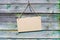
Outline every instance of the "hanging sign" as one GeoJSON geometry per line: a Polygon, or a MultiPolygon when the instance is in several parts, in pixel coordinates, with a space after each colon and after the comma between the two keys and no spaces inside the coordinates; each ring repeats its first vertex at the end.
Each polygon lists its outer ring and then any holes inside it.
{"type": "Polygon", "coordinates": [[[18,32],[24,32],[33,31],[37,31],[42,29],[41,24],[41,17],[39,16],[37,17],[33,17],[21,18],[17,18],[17,20],[18,32]]]}

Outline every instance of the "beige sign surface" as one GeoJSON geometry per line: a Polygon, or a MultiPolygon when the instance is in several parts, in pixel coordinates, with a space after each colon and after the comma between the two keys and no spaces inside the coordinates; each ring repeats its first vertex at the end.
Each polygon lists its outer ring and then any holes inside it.
{"type": "Polygon", "coordinates": [[[41,17],[39,16],[37,17],[32,17],[22,18],[18,18],[17,20],[18,32],[23,32],[34,31],[41,30],[41,17]]]}

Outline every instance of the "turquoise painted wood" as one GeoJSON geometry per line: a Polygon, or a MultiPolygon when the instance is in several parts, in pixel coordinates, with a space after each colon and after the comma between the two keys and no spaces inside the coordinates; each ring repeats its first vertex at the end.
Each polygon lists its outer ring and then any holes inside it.
{"type": "MultiPolygon", "coordinates": [[[[55,15],[57,15],[57,14],[52,14],[51,16],[48,16],[49,14],[38,14],[41,15],[42,18],[41,20],[42,20],[42,31],[38,31],[38,32],[26,32],[26,33],[19,33],[17,32],[16,18],[17,17],[16,14],[10,14],[8,15],[8,14],[1,14],[1,16],[0,16],[0,36],[1,38],[60,38],[59,36],[60,34],[59,34],[59,31],[48,31],[48,30],[60,30],[60,28],[59,28],[58,23],[59,22],[58,19],[56,18],[57,16],[55,17],[55,15]],[[52,24],[49,26],[48,30],[47,29],[48,24],[52,24]],[[46,31],[43,31],[43,30],[46,30],[46,31]],[[52,20],[50,18],[52,18],[52,20]],[[52,22],[50,23],[50,22],[52,22]],[[9,30],[11,30],[9,31],[9,30]],[[11,15],[11,16],[10,15],[11,15]]],[[[32,16],[36,16],[36,14],[24,14],[22,17],[32,17],[32,16]]]]}
{"type": "MultiPolygon", "coordinates": [[[[0,0],[0,3],[4,2],[5,3],[27,3],[29,1],[27,0],[0,0]]],[[[34,1],[30,0],[28,0],[32,3],[49,3],[47,2],[54,3],[59,3],[58,0],[48,0],[50,1],[44,0],[32,0],[34,1]]]]}
{"type": "MultiPolygon", "coordinates": [[[[59,1],[57,0],[48,0],[50,1],[44,0],[32,0],[34,1],[30,0],[31,5],[38,14],[39,12],[42,13],[40,12],[45,13],[50,13],[54,12],[55,13],[59,13],[59,10],[57,6],[59,5],[59,1]],[[47,9],[48,8],[50,9],[47,9]],[[44,9],[44,10],[43,11],[43,9],[44,9]]],[[[28,2],[28,0],[0,0],[0,13],[12,13],[22,12],[26,6],[28,2]],[[3,2],[5,3],[2,3],[3,2]],[[3,12],[3,11],[4,11],[5,12],[3,12]]],[[[27,11],[30,9],[26,9],[28,10],[25,12],[29,12],[31,11],[27,11]]]]}
{"type": "MultiPolygon", "coordinates": [[[[32,7],[34,8],[35,12],[39,13],[43,13],[41,14],[37,14],[39,15],[43,18],[41,18],[42,22],[42,30],[41,31],[33,32],[32,32],[18,33],[17,30],[18,32],[17,27],[16,20],[17,16],[17,12],[20,13],[24,10],[27,4],[28,0],[0,0],[0,40],[60,40],[60,30],[59,26],[58,22],[59,24],[58,17],[57,15],[59,14],[55,14],[56,13],[59,13],[60,8],[59,10],[58,8],[59,0],[32,0],[34,1],[30,0],[29,0],[31,4],[32,7]],[[45,13],[49,13],[52,15],[50,16],[48,16],[50,15],[45,13]],[[54,13],[54,14],[53,14],[50,13],[54,13]],[[14,14],[13,15],[13,13],[14,13],[14,14]],[[43,14],[44,13],[46,14],[43,14]]],[[[25,17],[31,17],[36,16],[36,14],[25,14],[21,16],[24,18],[25,17]]],[[[29,13],[27,12],[31,13],[29,9],[29,7],[26,11],[26,13],[29,13]]]]}

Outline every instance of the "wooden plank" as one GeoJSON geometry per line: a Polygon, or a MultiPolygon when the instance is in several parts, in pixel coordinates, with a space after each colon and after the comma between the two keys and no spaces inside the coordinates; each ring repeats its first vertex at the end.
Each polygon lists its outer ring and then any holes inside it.
{"type": "Polygon", "coordinates": [[[33,31],[42,30],[41,21],[41,17],[40,16],[38,17],[34,17],[22,18],[18,18],[17,20],[18,32],[22,32],[29,31],[33,31]]]}

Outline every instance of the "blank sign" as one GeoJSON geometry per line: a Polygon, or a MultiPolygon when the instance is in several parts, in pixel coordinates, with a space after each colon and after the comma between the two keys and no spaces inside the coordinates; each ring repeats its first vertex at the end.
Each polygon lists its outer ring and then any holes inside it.
{"type": "Polygon", "coordinates": [[[18,32],[22,32],[35,31],[43,29],[41,27],[41,17],[39,16],[37,17],[33,17],[21,18],[17,18],[17,20],[18,32]]]}

